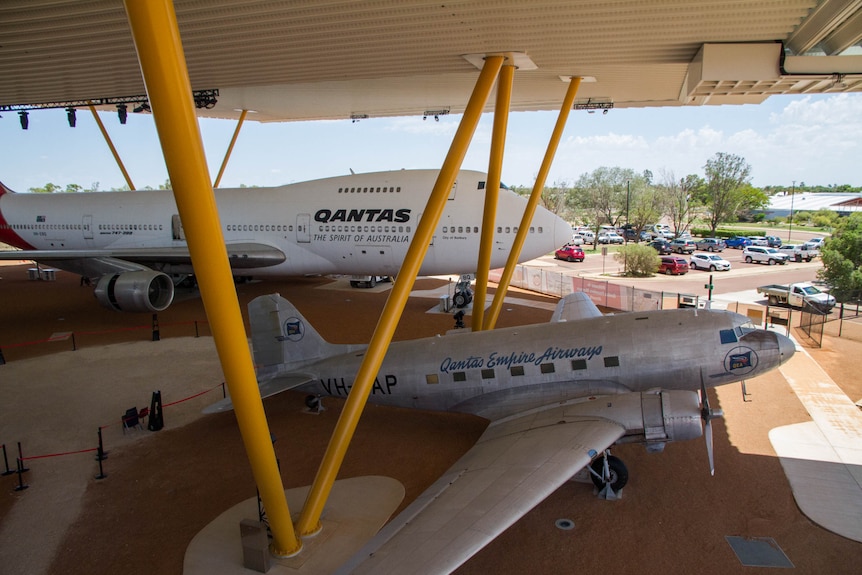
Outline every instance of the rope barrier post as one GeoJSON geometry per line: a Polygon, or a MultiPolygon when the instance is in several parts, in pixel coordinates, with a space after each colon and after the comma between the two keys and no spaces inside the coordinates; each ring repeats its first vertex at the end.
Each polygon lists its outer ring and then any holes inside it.
{"type": "Polygon", "coordinates": [[[198,321],[196,320],[194,321],[195,333],[195,338],[199,338],[199,334],[198,321]]]}
{"type": "Polygon", "coordinates": [[[0,365],[4,365],[6,363],[2,350],[2,348],[0,348],[0,365]]]}
{"type": "Polygon", "coordinates": [[[105,452],[103,448],[102,435],[102,429],[100,426],[98,429],[98,440],[99,442],[97,450],[97,455],[96,459],[98,462],[99,469],[99,473],[95,477],[98,481],[107,477],[107,475],[104,471],[103,466],[103,460],[107,458],[107,454],[105,452]]]}
{"type": "Polygon", "coordinates": [[[72,351],[77,351],[76,341],[74,332],[72,332],[71,335],[72,347],[72,351]]]}
{"type": "Polygon", "coordinates": [[[20,462],[20,467],[19,472],[25,472],[29,471],[29,468],[23,467],[23,462],[24,460],[22,451],[21,442],[17,442],[18,450],[18,458],[20,462]]]}
{"type": "Polygon", "coordinates": [[[5,469],[0,475],[5,476],[12,475],[16,471],[12,471],[9,466],[8,461],[7,453],[6,444],[2,444],[3,457],[5,469]]]}
{"type": "Polygon", "coordinates": [[[98,427],[98,444],[97,455],[96,460],[101,461],[108,458],[108,453],[104,450],[103,443],[102,431],[102,427],[98,427]]]}
{"type": "Polygon", "coordinates": [[[24,468],[22,459],[18,457],[17,462],[18,484],[19,485],[15,487],[14,491],[22,491],[28,488],[29,486],[23,483],[23,479],[22,475],[24,471],[28,470],[24,468]]]}
{"type": "Polygon", "coordinates": [[[157,312],[152,315],[152,341],[160,341],[159,325],[157,312]]]}
{"type": "Polygon", "coordinates": [[[225,384],[224,380],[221,384],[221,388],[223,393],[223,398],[226,398],[226,391],[225,384]]]}

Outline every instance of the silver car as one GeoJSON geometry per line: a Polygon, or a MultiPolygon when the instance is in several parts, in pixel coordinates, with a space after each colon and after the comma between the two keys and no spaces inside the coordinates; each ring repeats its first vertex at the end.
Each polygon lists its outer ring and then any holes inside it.
{"type": "Polygon", "coordinates": [[[717,254],[707,253],[695,253],[691,255],[690,266],[691,269],[701,269],[711,271],[727,271],[731,269],[731,263],[717,254]]]}
{"type": "Polygon", "coordinates": [[[773,265],[777,263],[782,265],[786,263],[788,259],[788,255],[779,251],[778,249],[758,246],[747,246],[743,252],[743,258],[746,263],[766,263],[769,265],[773,265]]]}

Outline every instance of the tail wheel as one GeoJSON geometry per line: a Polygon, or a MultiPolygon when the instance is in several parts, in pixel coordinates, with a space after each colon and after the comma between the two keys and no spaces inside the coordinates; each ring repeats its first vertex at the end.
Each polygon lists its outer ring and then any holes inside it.
{"type": "Polygon", "coordinates": [[[601,489],[609,484],[613,491],[617,492],[623,488],[627,483],[628,479],[628,471],[624,463],[618,458],[612,455],[598,457],[591,462],[590,467],[592,471],[590,476],[596,488],[601,489]],[[607,469],[605,469],[605,461],[607,461],[607,469]]]}

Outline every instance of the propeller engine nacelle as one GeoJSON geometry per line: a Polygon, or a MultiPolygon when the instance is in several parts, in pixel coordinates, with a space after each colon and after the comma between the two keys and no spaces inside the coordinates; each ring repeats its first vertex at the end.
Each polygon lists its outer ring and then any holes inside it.
{"type": "Polygon", "coordinates": [[[156,312],[163,311],[171,304],[174,293],[174,286],[170,276],[160,272],[144,270],[105,275],[100,278],[95,289],[95,296],[99,303],[105,307],[118,311],[131,312],[156,312]]]}
{"type": "Polygon", "coordinates": [[[699,438],[703,433],[701,422],[701,406],[697,392],[677,390],[664,390],[659,393],[649,393],[631,394],[617,398],[611,397],[607,409],[607,417],[617,421],[626,427],[626,433],[617,443],[644,443],[649,451],[661,451],[666,443],[673,441],[681,441],[699,438]]]}

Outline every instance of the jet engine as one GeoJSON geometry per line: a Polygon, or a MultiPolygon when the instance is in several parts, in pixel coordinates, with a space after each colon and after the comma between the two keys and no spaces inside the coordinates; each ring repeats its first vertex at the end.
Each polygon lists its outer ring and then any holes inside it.
{"type": "Polygon", "coordinates": [[[134,312],[156,312],[163,311],[171,304],[174,293],[174,286],[170,276],[160,272],[144,270],[104,275],[99,280],[95,289],[95,297],[101,305],[117,311],[134,312]]]}

